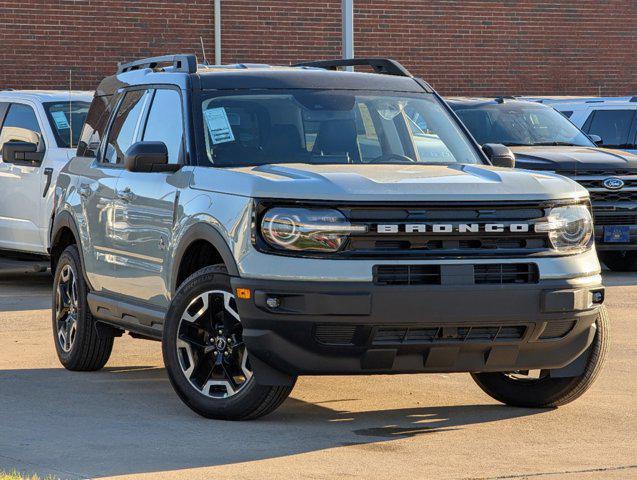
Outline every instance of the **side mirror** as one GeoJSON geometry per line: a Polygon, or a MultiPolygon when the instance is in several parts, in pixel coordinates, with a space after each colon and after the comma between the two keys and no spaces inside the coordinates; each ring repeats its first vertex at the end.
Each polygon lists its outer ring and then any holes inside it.
{"type": "Polygon", "coordinates": [[[599,146],[603,145],[603,141],[601,137],[598,135],[592,134],[588,134],[589,139],[598,146],[599,146]]]}
{"type": "Polygon", "coordinates": [[[511,150],[504,145],[500,144],[489,143],[483,145],[482,149],[494,166],[513,168],[515,167],[515,156],[511,150]]]}
{"type": "Polygon", "coordinates": [[[2,150],[2,161],[5,163],[39,166],[43,159],[45,153],[37,151],[38,145],[35,143],[19,141],[9,141],[4,143],[2,150]]]}
{"type": "Polygon", "coordinates": [[[125,169],[131,172],[143,172],[147,173],[156,172],[175,172],[182,166],[168,163],[168,152],[165,143],[154,141],[142,141],[137,142],[130,146],[125,155],[124,164],[125,169]]]}

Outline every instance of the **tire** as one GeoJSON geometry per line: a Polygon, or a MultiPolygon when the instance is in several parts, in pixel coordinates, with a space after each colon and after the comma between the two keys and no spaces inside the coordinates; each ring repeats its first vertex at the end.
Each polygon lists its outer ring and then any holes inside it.
{"type": "Polygon", "coordinates": [[[277,409],[289,395],[294,386],[265,386],[257,384],[251,372],[248,355],[241,337],[242,331],[227,270],[220,264],[200,270],[185,280],[178,290],[167,312],[162,343],[163,357],[170,381],[177,394],[187,406],[200,415],[207,418],[227,420],[249,420],[263,416],[277,409]]]}
{"type": "Polygon", "coordinates": [[[628,272],[637,271],[637,251],[603,251],[598,254],[601,261],[611,270],[621,272],[628,272]]]}
{"type": "Polygon", "coordinates": [[[561,406],[570,403],[586,392],[596,379],[602,369],[610,343],[610,324],[606,308],[602,306],[596,322],[597,330],[592,344],[584,354],[589,356],[584,371],[580,376],[564,378],[553,378],[546,376],[535,379],[515,379],[504,373],[473,373],[472,377],[481,389],[491,397],[501,402],[512,406],[538,408],[548,408],[561,406]]]}
{"type": "Polygon", "coordinates": [[[98,332],[87,302],[88,289],[82,272],[79,252],[76,245],[70,245],[60,256],[54,276],[52,323],[55,347],[59,360],[66,369],[76,371],[95,371],[104,367],[112,352],[114,337],[105,333],[98,332]]]}

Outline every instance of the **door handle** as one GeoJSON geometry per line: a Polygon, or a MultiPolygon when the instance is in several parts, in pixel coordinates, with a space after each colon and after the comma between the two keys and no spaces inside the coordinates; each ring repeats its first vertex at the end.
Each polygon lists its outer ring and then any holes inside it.
{"type": "Polygon", "coordinates": [[[127,187],[122,190],[117,192],[117,198],[121,200],[128,203],[133,201],[135,199],[135,195],[132,191],[130,187],[127,187]]]}
{"type": "Polygon", "coordinates": [[[45,198],[48,192],[51,185],[52,180],[53,168],[48,167],[44,169],[44,174],[47,178],[43,193],[43,198],[45,198]]]}
{"type": "Polygon", "coordinates": [[[81,185],[79,189],[79,196],[85,199],[89,197],[91,192],[91,190],[89,186],[87,185],[81,185]]]}

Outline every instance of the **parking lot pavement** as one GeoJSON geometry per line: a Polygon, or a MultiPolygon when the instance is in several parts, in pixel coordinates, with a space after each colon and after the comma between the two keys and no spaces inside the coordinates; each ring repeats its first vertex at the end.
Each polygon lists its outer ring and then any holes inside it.
{"type": "Polygon", "coordinates": [[[455,478],[547,478],[584,479],[637,477],[637,385],[635,371],[637,355],[637,275],[608,274],[607,302],[613,323],[613,343],[607,368],[592,389],[578,401],[556,410],[509,408],[496,403],[479,390],[466,374],[301,378],[290,398],[276,413],[257,421],[237,423],[203,420],[183,406],[171,389],[162,365],[160,344],[123,337],[118,339],[108,367],[97,373],[65,372],[56,361],[50,328],[50,277],[44,275],[18,276],[0,279],[0,469],[72,478],[123,476],[139,478],[235,479],[292,478],[318,479],[359,477],[368,479],[455,478]]]}

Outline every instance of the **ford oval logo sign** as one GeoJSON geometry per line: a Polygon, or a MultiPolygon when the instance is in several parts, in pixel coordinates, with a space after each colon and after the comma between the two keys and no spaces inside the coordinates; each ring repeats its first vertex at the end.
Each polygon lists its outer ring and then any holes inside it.
{"type": "Polygon", "coordinates": [[[618,178],[607,178],[602,183],[605,188],[611,190],[618,190],[624,187],[625,184],[624,181],[618,178]]]}

